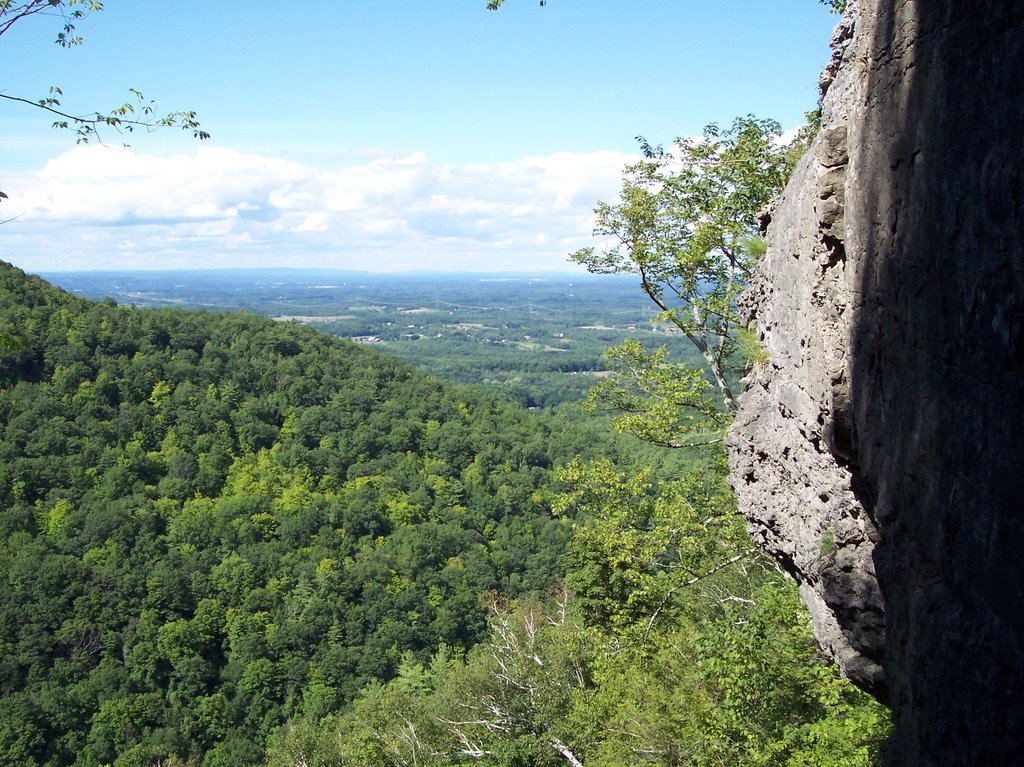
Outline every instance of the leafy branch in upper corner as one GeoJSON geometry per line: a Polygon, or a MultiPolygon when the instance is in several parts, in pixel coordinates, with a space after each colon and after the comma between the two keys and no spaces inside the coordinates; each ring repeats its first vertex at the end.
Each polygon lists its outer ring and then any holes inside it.
{"type": "Polygon", "coordinates": [[[29,0],[25,2],[17,3],[10,0],[0,0],[0,36],[6,33],[16,23],[30,16],[39,15],[60,17],[64,27],[57,36],[55,42],[62,47],[69,47],[80,45],[84,42],[83,38],[75,34],[75,23],[92,12],[102,10],[102,3],[95,0],[29,0]]]}
{"type": "Polygon", "coordinates": [[[718,429],[736,407],[733,379],[746,363],[735,304],[764,248],[758,237],[756,213],[781,191],[788,173],[787,148],[780,143],[781,127],[774,121],[749,116],[736,119],[727,129],[711,123],[700,139],[680,138],[670,152],[640,139],[644,160],[626,168],[619,202],[597,204],[595,234],[607,239],[605,249],[585,248],[569,256],[593,273],[637,273],[643,289],[660,311],[654,322],[667,323],[686,336],[701,354],[721,400],[716,406],[702,380],[703,372],[668,365],[663,352],[648,353],[627,343],[608,352],[618,374],[595,390],[595,398],[628,413],[620,423],[639,436],[659,444],[686,445],[691,440],[678,438],[682,434],[718,429]]]}
{"type": "MultiPolygon", "coordinates": [[[[164,127],[175,127],[192,132],[195,138],[206,139],[210,134],[202,129],[194,111],[174,111],[160,117],[156,112],[157,101],[147,100],[139,90],[130,89],[131,99],[108,111],[89,111],[81,113],[66,111],[62,106],[61,99],[63,95],[61,88],[54,86],[44,98],[32,99],[0,92],[0,98],[38,108],[57,117],[51,127],[75,131],[77,143],[102,142],[101,130],[110,129],[118,133],[130,133],[137,129],[153,130],[164,127]]],[[[34,16],[57,17],[62,25],[54,42],[65,49],[83,44],[84,38],[77,34],[76,24],[90,14],[103,10],[103,4],[97,0],[26,0],[19,2],[0,0],[0,36],[4,35],[17,23],[34,16]]]]}
{"type": "Polygon", "coordinates": [[[193,136],[201,140],[209,138],[210,134],[202,129],[194,111],[183,111],[171,112],[161,117],[157,116],[155,109],[157,102],[153,100],[146,100],[143,93],[135,89],[128,89],[135,102],[128,101],[106,113],[96,112],[79,115],[74,115],[60,110],[61,103],[58,97],[63,93],[59,87],[51,87],[49,96],[35,101],[0,93],[0,98],[33,106],[51,113],[59,118],[53,121],[52,127],[62,129],[74,129],[77,135],[76,143],[88,143],[93,140],[103,143],[99,130],[107,127],[119,133],[131,133],[140,128],[151,130],[163,127],[176,127],[193,132],[193,136]]]}

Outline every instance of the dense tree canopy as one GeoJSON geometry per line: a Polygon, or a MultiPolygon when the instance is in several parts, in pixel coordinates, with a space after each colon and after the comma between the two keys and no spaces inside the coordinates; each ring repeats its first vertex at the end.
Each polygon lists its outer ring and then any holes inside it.
{"type": "Polygon", "coordinates": [[[273,743],[269,765],[489,765],[493,767],[620,767],[624,765],[771,765],[851,767],[872,765],[888,723],[884,709],[839,677],[837,670],[819,656],[792,582],[749,544],[718,469],[657,488],[647,477],[618,473],[607,462],[576,462],[559,472],[563,487],[554,500],[557,510],[576,519],[565,584],[546,599],[491,600],[490,637],[463,657],[442,646],[426,665],[406,656],[393,682],[367,687],[349,709],[317,725],[302,717],[292,721],[273,743]]]}
{"type": "Polygon", "coordinates": [[[383,355],[300,326],[245,315],[143,310],[77,299],[5,265],[0,270],[0,333],[13,340],[0,354],[0,699],[0,765],[30,765],[279,765],[530,764],[869,764],[885,727],[884,711],[857,694],[818,656],[791,583],[747,541],[716,457],[695,457],[688,477],[659,484],[600,458],[607,449],[580,425],[542,420],[468,389],[446,386],[383,355]]]}
{"type": "Polygon", "coordinates": [[[441,643],[464,652],[487,632],[481,594],[546,590],[557,576],[569,526],[550,515],[544,489],[556,461],[592,451],[581,431],[527,417],[513,405],[443,384],[383,355],[296,324],[237,314],[142,310],[79,300],[5,265],[0,268],[0,333],[20,341],[0,350],[0,697],[0,764],[148,764],[172,756],[184,763],[238,765],[258,762],[264,740],[291,715],[318,717],[338,709],[368,683],[394,676],[406,652],[425,661],[441,643]]]}

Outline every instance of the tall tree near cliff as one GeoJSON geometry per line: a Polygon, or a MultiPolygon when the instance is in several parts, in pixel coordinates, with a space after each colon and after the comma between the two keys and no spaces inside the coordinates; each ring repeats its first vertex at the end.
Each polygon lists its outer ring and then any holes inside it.
{"type": "Polygon", "coordinates": [[[774,121],[751,116],[738,118],[726,129],[711,123],[699,139],[679,138],[670,152],[640,140],[645,159],[625,169],[619,202],[597,204],[595,234],[607,240],[603,249],[587,247],[570,256],[594,274],[632,273],[639,276],[642,288],[660,310],[655,320],[683,333],[701,354],[720,394],[721,407],[708,394],[709,382],[683,366],[667,367],[663,352],[649,352],[633,341],[610,350],[608,356],[618,375],[596,389],[596,397],[629,415],[621,427],[651,441],[674,447],[690,444],[693,432],[718,426],[737,408],[732,379],[742,355],[741,328],[735,309],[736,296],[745,288],[758,255],[756,212],[780,192],[787,174],[787,151],[778,141],[782,128],[774,121]]]}

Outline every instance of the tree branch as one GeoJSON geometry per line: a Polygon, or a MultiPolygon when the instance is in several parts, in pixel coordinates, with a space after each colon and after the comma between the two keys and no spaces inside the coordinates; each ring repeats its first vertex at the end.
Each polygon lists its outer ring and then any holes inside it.
{"type": "MultiPolygon", "coordinates": [[[[200,129],[195,112],[173,112],[162,118],[150,120],[140,119],[129,119],[123,116],[135,111],[133,106],[127,102],[107,115],[96,112],[86,115],[75,115],[58,110],[52,105],[60,103],[55,99],[49,99],[34,101],[21,97],[0,93],[0,98],[34,107],[65,119],[53,122],[53,127],[69,128],[71,124],[78,126],[79,142],[87,143],[92,135],[101,144],[103,144],[98,128],[103,126],[110,127],[120,133],[124,131],[132,132],[137,128],[155,129],[161,127],[180,127],[184,130],[192,130],[194,137],[203,140],[210,137],[209,133],[200,129]]],[[[152,114],[152,106],[143,104],[143,114],[152,114]]],[[[144,103],[141,92],[132,91],[140,103],[144,103]]]]}

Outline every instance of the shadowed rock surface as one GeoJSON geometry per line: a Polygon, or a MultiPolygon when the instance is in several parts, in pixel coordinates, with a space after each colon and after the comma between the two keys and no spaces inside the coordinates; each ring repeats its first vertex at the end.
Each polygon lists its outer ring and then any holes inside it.
{"type": "Polygon", "coordinates": [[[1024,378],[1024,3],[866,0],[848,11],[834,38],[834,59],[823,75],[823,128],[774,210],[766,213],[768,252],[743,302],[771,359],[749,376],[729,443],[734,483],[754,535],[795,575],[814,618],[818,637],[852,679],[892,705],[896,729],[886,756],[889,765],[1018,763],[1024,748],[1024,452],[1021,443],[1024,378]]]}

